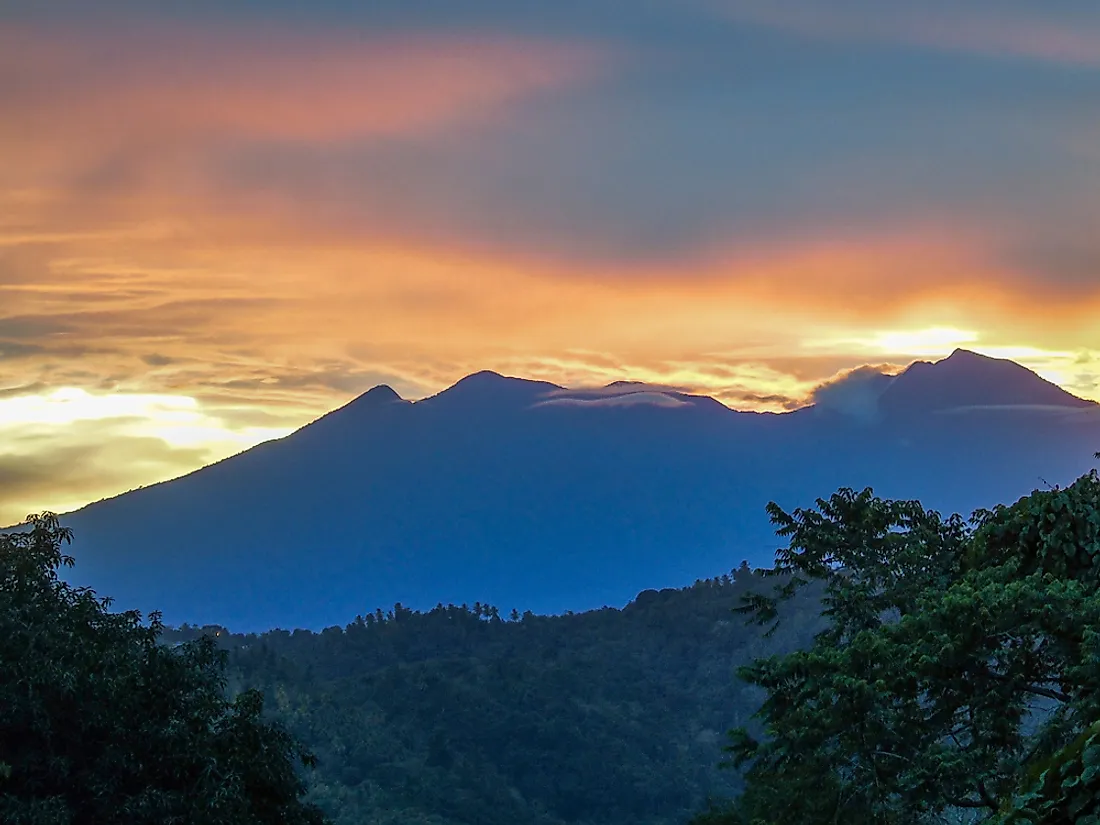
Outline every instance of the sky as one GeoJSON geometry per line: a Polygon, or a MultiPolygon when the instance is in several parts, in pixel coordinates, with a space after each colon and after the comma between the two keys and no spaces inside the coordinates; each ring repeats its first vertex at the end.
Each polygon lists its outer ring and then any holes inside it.
{"type": "Polygon", "coordinates": [[[635,379],[713,395],[736,409],[786,410],[806,404],[817,386],[863,364],[888,369],[966,348],[1019,361],[1081,397],[1100,399],[1100,10],[1097,3],[1020,0],[558,0],[371,0],[158,0],[5,0],[0,10],[0,524],[46,509],[59,511],[186,472],[292,430],[382,382],[409,398],[428,396],[481,368],[578,387],[635,379]]]}

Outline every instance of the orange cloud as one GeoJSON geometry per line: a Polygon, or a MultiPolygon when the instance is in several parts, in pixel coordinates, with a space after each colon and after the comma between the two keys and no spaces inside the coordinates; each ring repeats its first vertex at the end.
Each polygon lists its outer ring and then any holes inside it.
{"type": "MultiPolygon", "coordinates": [[[[736,408],[783,410],[805,402],[818,384],[840,370],[867,361],[901,364],[952,343],[938,327],[958,326],[961,341],[980,350],[1027,344],[1020,360],[1081,394],[1096,396],[1090,323],[1065,324],[1066,312],[1100,317],[1100,300],[1063,305],[1063,323],[1047,323],[1026,305],[1026,294],[1007,293],[995,253],[978,240],[918,233],[714,252],[674,265],[645,267],[634,279],[615,266],[578,273],[533,256],[522,260],[507,250],[460,250],[310,233],[287,224],[213,213],[206,220],[223,231],[212,242],[203,223],[150,235],[72,237],[0,251],[0,273],[11,256],[26,256],[31,279],[0,285],[0,337],[18,344],[0,348],[0,395],[16,399],[47,395],[58,387],[80,387],[92,393],[157,394],[195,401],[196,431],[210,442],[182,448],[162,435],[172,427],[156,409],[146,422],[87,422],[78,430],[60,428],[50,436],[50,451],[17,457],[20,494],[5,505],[14,513],[48,504],[99,496],[193,468],[251,433],[300,425],[377,383],[390,383],[405,395],[419,398],[481,367],[580,387],[629,378],[713,395],[736,408]],[[108,461],[143,450],[160,458],[125,474],[76,473],[77,486],[51,490],[48,479],[67,461],[108,461]]],[[[23,433],[29,423],[12,420],[11,433],[23,433]]]]}
{"type": "Polygon", "coordinates": [[[547,41],[491,36],[388,35],[384,38],[328,31],[306,32],[271,29],[228,30],[146,28],[102,33],[35,26],[0,25],[0,110],[0,148],[9,153],[18,150],[21,161],[72,162],[114,151],[158,151],[161,163],[170,161],[174,148],[193,150],[195,142],[243,140],[325,142],[407,135],[479,120],[521,97],[577,81],[597,70],[604,58],[590,48],[547,41]]]}
{"type": "MultiPolygon", "coordinates": [[[[167,381],[158,390],[233,389],[234,382],[301,371],[310,363],[405,377],[409,386],[436,389],[479,367],[493,367],[577,384],[628,377],[716,392],[803,395],[821,375],[768,367],[801,351],[807,359],[834,359],[820,368],[830,374],[839,366],[835,359],[869,347],[852,341],[882,341],[904,358],[907,342],[936,341],[925,330],[944,326],[976,331],[966,342],[1000,346],[1046,341],[1059,350],[1089,346],[1087,318],[1100,316],[1100,291],[1043,299],[1050,312],[1037,311],[1027,289],[1013,290],[1012,272],[998,263],[995,244],[920,231],[714,252],[675,264],[590,267],[580,273],[555,262],[500,249],[461,250],[324,234],[282,223],[268,225],[213,213],[208,222],[223,232],[212,245],[203,226],[143,240],[81,239],[57,246],[36,281],[4,287],[6,326],[23,328],[34,343],[62,342],[129,353],[131,365],[152,353],[169,360],[153,371],[141,365],[140,381],[167,381]]],[[[296,387],[285,383],[269,387],[336,401],[351,385],[296,387]]]]}
{"type": "MultiPolygon", "coordinates": [[[[411,37],[388,41],[333,33],[141,31],[120,36],[5,26],[0,31],[0,251],[0,398],[36,398],[63,387],[126,397],[154,394],[193,400],[205,447],[167,440],[163,410],[140,412],[150,424],[88,421],[72,433],[28,431],[29,422],[8,422],[27,447],[18,460],[25,510],[69,460],[129,467],[153,439],[155,466],[96,482],[90,469],[58,501],[105,493],[192,467],[256,434],[297,426],[383,380],[413,398],[437,391],[467,373],[485,368],[578,386],[633,379],[714,395],[735,407],[781,410],[805,401],[821,380],[867,360],[902,364],[943,343],[943,329],[958,330],[978,350],[1012,352],[1075,391],[1097,397],[1095,341],[1100,340],[1100,286],[1094,278],[1045,283],[1010,254],[1014,236],[988,218],[953,214],[844,232],[799,227],[752,239],[736,238],[670,255],[565,262],[554,250],[501,235],[427,231],[416,200],[401,219],[390,219],[387,200],[340,150],[365,141],[445,140],[456,132],[503,124],[509,105],[587,78],[605,65],[602,53],[574,45],[496,37],[411,37]],[[319,151],[298,171],[312,186],[280,188],[259,174],[244,181],[220,174],[233,165],[218,154],[241,144],[304,144],[319,151]],[[33,451],[48,440],[69,451],[49,461],[33,451]],[[117,440],[118,452],[99,453],[99,443],[117,440]]],[[[886,22],[870,22],[870,34],[892,36],[886,22]]],[[[485,208],[459,197],[447,209],[485,208]]]]}

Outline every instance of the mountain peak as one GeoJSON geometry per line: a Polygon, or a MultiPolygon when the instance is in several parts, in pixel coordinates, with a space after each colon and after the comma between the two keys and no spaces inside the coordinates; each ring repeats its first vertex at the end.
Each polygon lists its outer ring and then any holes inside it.
{"type": "Polygon", "coordinates": [[[381,384],[374,387],[361,395],[356,402],[366,405],[376,405],[403,401],[401,397],[393,388],[386,384],[381,384]]]}
{"type": "Polygon", "coordinates": [[[881,407],[888,412],[925,412],[974,407],[1026,408],[1031,407],[1089,407],[1094,403],[1077,397],[1014,361],[989,356],[959,348],[946,358],[936,362],[917,361],[912,364],[892,381],[881,397],[881,407]]]}
{"type": "Polygon", "coordinates": [[[374,387],[333,411],[322,416],[305,427],[300,432],[310,432],[309,438],[322,437],[322,433],[332,433],[334,426],[338,431],[342,428],[358,429],[365,420],[373,418],[377,415],[384,415],[383,410],[402,407],[410,405],[393,388],[385,383],[374,387]]]}
{"type": "Polygon", "coordinates": [[[999,359],[981,354],[974,351],[963,348],[957,348],[946,358],[934,363],[957,362],[966,362],[973,363],[992,362],[1006,359],[999,359]]]}
{"type": "Polygon", "coordinates": [[[431,406],[441,405],[462,410],[463,414],[483,413],[488,414],[515,407],[528,405],[549,392],[560,391],[562,387],[546,382],[505,376],[490,370],[483,370],[464,377],[447,389],[419,403],[431,406]]]}
{"type": "Polygon", "coordinates": [[[523,379],[508,378],[501,374],[491,370],[482,370],[463,377],[449,389],[455,389],[459,387],[470,388],[483,388],[506,385],[510,381],[522,380],[523,379]]]}

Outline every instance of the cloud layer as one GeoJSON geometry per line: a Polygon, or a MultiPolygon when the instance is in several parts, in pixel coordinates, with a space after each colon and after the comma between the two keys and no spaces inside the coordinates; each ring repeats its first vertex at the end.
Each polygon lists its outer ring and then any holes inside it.
{"type": "Polygon", "coordinates": [[[380,382],[419,398],[483,367],[579,387],[627,379],[711,395],[737,408],[786,410],[811,401],[867,410],[875,379],[854,368],[945,355],[958,344],[1021,361],[1078,394],[1100,398],[1100,248],[1094,231],[1100,193],[1100,20],[1091,4],[1000,2],[910,4],[797,0],[557,4],[495,0],[425,7],[397,2],[225,3],[79,3],[14,0],[0,11],[0,417],[9,409],[0,469],[0,512],[61,507],[181,472],[268,435],[298,426],[380,382]],[[190,399],[196,442],[173,440],[170,410],[155,405],[43,430],[26,410],[64,387],[97,397],[190,399]]]}

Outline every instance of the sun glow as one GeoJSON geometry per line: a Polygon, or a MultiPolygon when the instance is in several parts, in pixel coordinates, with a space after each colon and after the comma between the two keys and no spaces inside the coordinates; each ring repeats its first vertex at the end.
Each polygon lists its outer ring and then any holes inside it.
{"type": "Polygon", "coordinates": [[[0,398],[0,477],[4,484],[0,500],[0,525],[15,525],[29,512],[68,512],[100,498],[177,477],[250,448],[262,442],[287,435],[294,427],[258,426],[226,407],[225,416],[190,395],[92,391],[65,385],[51,391],[0,398]]]}
{"type": "Polygon", "coordinates": [[[231,427],[217,417],[206,413],[194,398],[183,395],[124,393],[95,394],[78,387],[62,387],[48,393],[19,396],[0,400],[0,433],[30,432],[46,436],[52,431],[63,437],[65,429],[83,422],[115,421],[119,429],[129,436],[156,438],[175,448],[202,448],[222,452],[227,448],[246,449],[260,442],[288,435],[292,427],[231,427]]]}
{"type": "Polygon", "coordinates": [[[917,356],[941,356],[950,354],[954,349],[976,343],[979,339],[978,332],[948,327],[930,327],[916,330],[894,330],[878,331],[871,337],[858,340],[859,344],[873,351],[884,353],[905,353],[917,356]]]}

